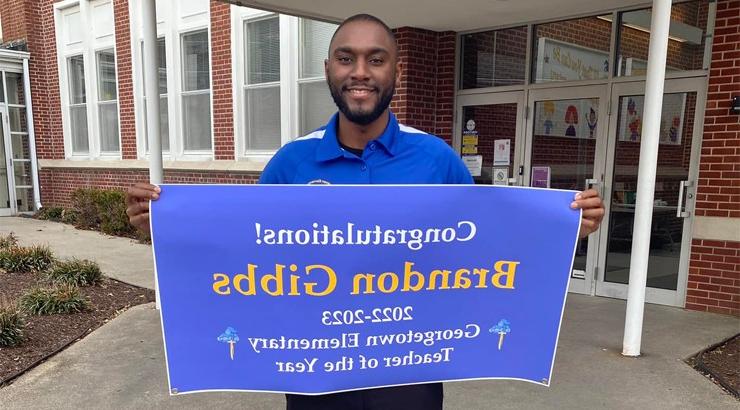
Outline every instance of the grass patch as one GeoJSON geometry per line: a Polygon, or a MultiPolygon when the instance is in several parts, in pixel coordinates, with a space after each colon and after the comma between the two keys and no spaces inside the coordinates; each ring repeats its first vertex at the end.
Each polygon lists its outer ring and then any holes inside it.
{"type": "Polygon", "coordinates": [[[0,235],[0,250],[2,250],[17,247],[18,243],[18,240],[14,233],[12,232],[6,235],[0,235]]]}
{"type": "Polygon", "coordinates": [[[8,248],[0,248],[0,269],[10,273],[21,272],[38,272],[46,270],[55,260],[52,251],[46,246],[41,246],[21,247],[16,246],[8,248]]]}
{"type": "Polygon", "coordinates": [[[11,347],[16,346],[22,343],[24,339],[25,321],[20,310],[15,306],[4,303],[0,303],[0,347],[11,347]]]}
{"type": "Polygon", "coordinates": [[[81,286],[93,285],[99,283],[102,278],[102,273],[98,265],[94,262],[87,260],[73,259],[68,261],[57,262],[48,270],[47,275],[51,281],[57,284],[63,284],[81,286]]]}
{"type": "Polygon", "coordinates": [[[59,285],[54,287],[32,289],[21,297],[20,302],[20,306],[23,311],[29,314],[38,315],[44,315],[81,312],[87,308],[88,304],[86,300],[80,294],[79,290],[76,286],[68,285],[59,285]]]}

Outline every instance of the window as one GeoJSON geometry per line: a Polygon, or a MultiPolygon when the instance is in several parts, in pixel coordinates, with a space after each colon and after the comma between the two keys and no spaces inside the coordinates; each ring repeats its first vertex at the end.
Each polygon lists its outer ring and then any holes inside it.
{"type": "MultiPolygon", "coordinates": [[[[697,70],[707,68],[708,64],[705,60],[706,28],[709,4],[705,1],[691,1],[672,5],[666,65],[666,72],[674,71],[697,70]]],[[[646,75],[650,31],[651,15],[652,9],[644,9],[620,13],[619,26],[618,55],[616,69],[616,76],[642,76],[646,75]]]]}
{"type": "Polygon", "coordinates": [[[78,55],[67,58],[69,93],[69,107],[72,150],[74,154],[88,153],[89,149],[87,120],[87,111],[85,85],[84,63],[82,55],[78,55]]]}
{"type": "Polygon", "coordinates": [[[111,0],[90,0],[71,5],[67,2],[58,2],[54,4],[54,10],[60,97],[62,102],[62,117],[65,145],[66,157],[98,159],[102,158],[120,158],[121,150],[119,131],[117,72],[115,49],[115,37],[113,23],[113,4],[111,0]]]}
{"type": "MultiPolygon", "coordinates": [[[[169,117],[167,89],[167,76],[166,53],[166,47],[165,38],[161,37],[157,39],[157,61],[158,83],[158,90],[160,101],[159,110],[161,147],[163,151],[169,151],[170,147],[169,134],[169,117]]],[[[144,81],[144,96],[143,100],[144,134],[147,138],[144,139],[144,143],[147,153],[149,150],[147,129],[146,90],[145,63],[142,58],[142,70],[144,81]]],[[[142,55],[143,57],[143,44],[142,42],[142,55]]]]}
{"type": "Polygon", "coordinates": [[[324,62],[328,55],[329,42],[338,25],[232,5],[232,29],[236,34],[234,44],[235,63],[234,81],[241,86],[234,96],[234,103],[240,113],[234,123],[236,135],[241,136],[235,142],[238,156],[260,158],[272,154],[283,145],[324,125],[336,110],[325,79],[324,62]]]}
{"type": "Polygon", "coordinates": [[[207,29],[182,35],[182,98],[183,146],[185,151],[197,151],[210,150],[212,146],[211,141],[210,78],[209,57],[209,42],[207,29]]]}
{"type": "Polygon", "coordinates": [[[336,111],[336,107],[331,98],[325,78],[324,69],[324,61],[328,55],[329,44],[332,36],[337,27],[336,25],[307,19],[300,19],[300,28],[300,70],[298,83],[300,105],[299,110],[301,114],[299,125],[301,135],[307,134],[326,123],[327,119],[336,111]]]}
{"type": "Polygon", "coordinates": [[[527,26],[463,35],[461,39],[462,49],[462,62],[461,89],[514,85],[523,85],[525,81],[527,42],[527,26]]]}
{"type": "Polygon", "coordinates": [[[120,150],[118,123],[117,84],[116,78],[115,61],[113,50],[105,50],[96,53],[97,67],[98,93],[98,111],[100,143],[100,148],[102,152],[116,152],[120,150]]]}
{"type": "Polygon", "coordinates": [[[604,15],[556,22],[537,25],[534,29],[534,48],[532,56],[532,82],[537,83],[561,81],[572,81],[605,79],[609,77],[609,67],[611,40],[611,15],[604,15]]]}
{"type": "Polygon", "coordinates": [[[280,42],[279,17],[275,15],[264,19],[245,22],[246,63],[246,79],[244,89],[244,98],[246,109],[246,151],[252,151],[266,150],[271,151],[277,150],[281,144],[281,111],[280,88],[280,42]]]}

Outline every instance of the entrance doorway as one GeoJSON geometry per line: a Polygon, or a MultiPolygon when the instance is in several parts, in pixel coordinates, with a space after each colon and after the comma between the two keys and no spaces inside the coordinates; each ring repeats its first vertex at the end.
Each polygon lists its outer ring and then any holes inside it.
{"type": "MultiPolygon", "coordinates": [[[[572,292],[626,299],[629,270],[643,105],[644,82],[613,81],[609,84],[550,88],[531,88],[520,91],[458,95],[454,142],[467,162],[476,183],[543,187],[572,190],[597,189],[605,202],[606,213],[600,230],[578,243],[569,289],[572,292]]],[[[652,303],[682,306],[685,300],[691,232],[706,91],[705,77],[666,79],[657,170],[646,300],[652,303]]]]}

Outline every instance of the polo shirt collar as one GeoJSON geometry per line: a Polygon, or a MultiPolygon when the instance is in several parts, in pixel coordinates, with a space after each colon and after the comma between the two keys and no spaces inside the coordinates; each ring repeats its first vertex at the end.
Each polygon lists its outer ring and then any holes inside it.
{"type": "MultiPolygon", "coordinates": [[[[331,118],[324,128],[324,133],[317,151],[316,157],[317,161],[329,161],[344,156],[345,152],[339,144],[336,131],[337,131],[339,113],[337,112],[331,118]]],[[[398,122],[394,114],[389,111],[389,121],[384,131],[375,141],[380,145],[384,147],[388,153],[392,156],[396,154],[396,144],[399,132],[399,127],[398,122]]]]}

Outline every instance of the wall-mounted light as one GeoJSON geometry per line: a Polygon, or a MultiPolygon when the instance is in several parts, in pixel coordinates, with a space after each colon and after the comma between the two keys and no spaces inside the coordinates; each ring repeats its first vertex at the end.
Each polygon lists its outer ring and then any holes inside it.
{"type": "Polygon", "coordinates": [[[731,112],[735,114],[740,114],[740,96],[734,96],[732,99],[731,108],[731,112]]]}

